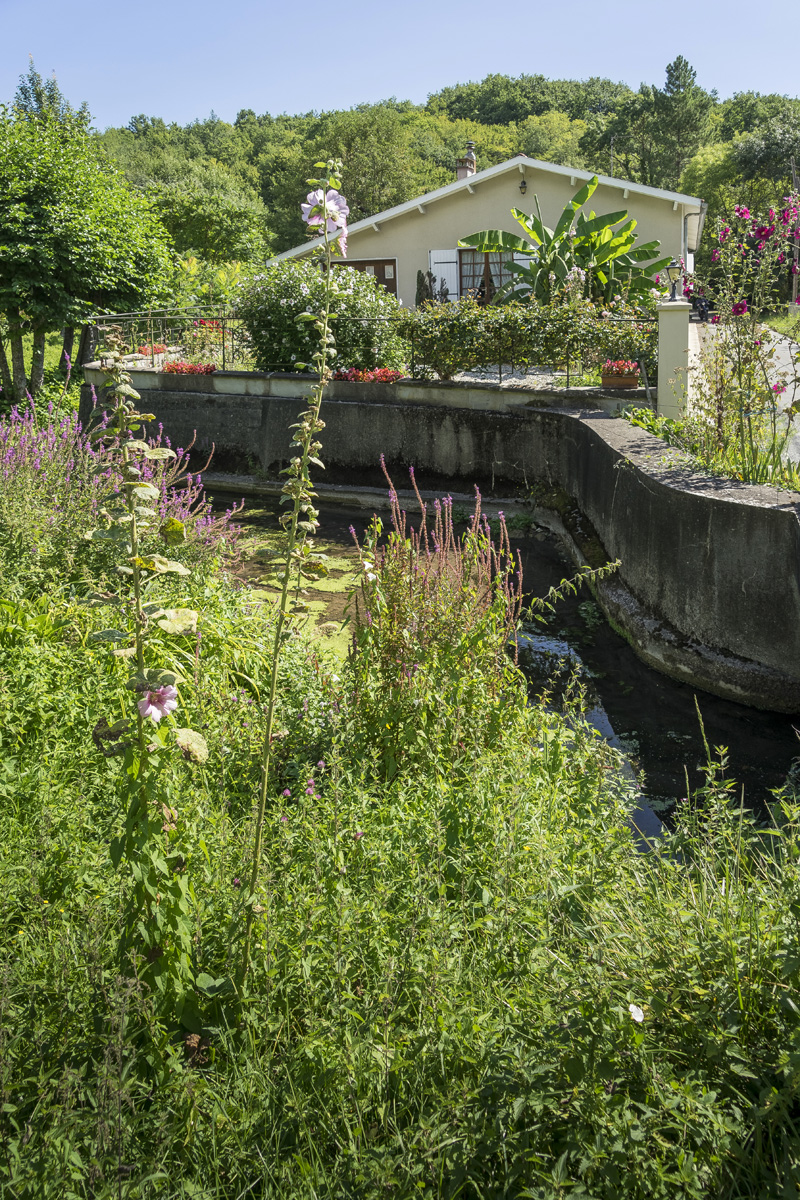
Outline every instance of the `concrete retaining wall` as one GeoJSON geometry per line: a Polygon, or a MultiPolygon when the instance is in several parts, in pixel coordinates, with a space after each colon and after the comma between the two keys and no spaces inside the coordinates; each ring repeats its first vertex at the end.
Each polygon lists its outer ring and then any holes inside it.
{"type": "MultiPolygon", "coordinates": [[[[424,485],[488,486],[505,490],[538,486],[546,507],[548,489],[566,494],[575,504],[551,503],[551,518],[578,558],[596,558],[598,550],[622,562],[619,571],[597,591],[604,607],[646,661],[672,675],[719,694],[770,709],[800,713],[800,495],[705,476],[688,468],[658,439],[595,408],[580,408],[580,401],[630,402],[592,393],[534,393],[482,385],[432,384],[364,385],[333,383],[322,406],[324,459],[329,472],[346,473],[351,483],[378,482],[377,463],[382,452],[393,471],[412,464],[424,485]]],[[[141,372],[133,382],[176,445],[186,445],[196,428],[199,446],[216,442],[219,460],[255,461],[271,474],[289,457],[289,427],[301,409],[308,383],[297,377],[216,375],[184,378],[141,372]]],[[[91,399],[87,386],[82,399],[82,418],[89,416],[91,399]]],[[[100,373],[87,369],[87,381],[100,383],[100,373]]]]}

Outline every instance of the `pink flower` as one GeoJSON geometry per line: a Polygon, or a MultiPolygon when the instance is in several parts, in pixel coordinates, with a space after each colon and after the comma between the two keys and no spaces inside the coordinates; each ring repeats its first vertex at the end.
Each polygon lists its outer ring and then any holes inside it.
{"type": "Polygon", "coordinates": [[[137,707],[143,719],[150,719],[157,724],[162,717],[166,716],[177,708],[177,689],[171,685],[166,685],[147,692],[139,702],[137,707]]]}
{"type": "Polygon", "coordinates": [[[733,316],[744,315],[748,312],[748,307],[746,299],[733,304],[732,309],[733,316]]]}
{"type": "Polygon", "coordinates": [[[346,225],[342,227],[338,240],[338,249],[341,256],[346,258],[347,254],[347,241],[348,233],[346,225]]]}
{"type": "Polygon", "coordinates": [[[345,199],[339,192],[330,189],[325,193],[319,188],[307,194],[307,203],[301,205],[301,212],[304,220],[309,227],[321,226],[325,219],[328,234],[335,234],[341,230],[346,232],[346,219],[350,211],[345,199]]]}
{"type": "Polygon", "coordinates": [[[777,383],[772,385],[772,391],[778,395],[782,394],[786,389],[786,385],[782,385],[777,383]]]}
{"type": "Polygon", "coordinates": [[[354,840],[359,841],[364,835],[364,831],[359,830],[354,833],[354,840]]]}
{"type": "Polygon", "coordinates": [[[720,320],[720,314],[712,314],[710,320],[712,324],[717,324],[720,320]]]}
{"type": "Polygon", "coordinates": [[[715,262],[719,261],[720,257],[720,251],[718,247],[715,247],[712,251],[712,261],[715,262]]]}

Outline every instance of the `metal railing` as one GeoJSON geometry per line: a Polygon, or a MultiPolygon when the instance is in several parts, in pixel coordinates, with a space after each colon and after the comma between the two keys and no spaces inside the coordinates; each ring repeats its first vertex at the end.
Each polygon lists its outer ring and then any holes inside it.
{"type": "Polygon", "coordinates": [[[114,325],[121,333],[129,357],[140,361],[129,363],[136,369],[163,369],[169,361],[212,364],[219,370],[254,370],[255,355],[243,321],[235,312],[199,306],[183,309],[167,309],[92,315],[88,322],[95,334],[95,348],[102,343],[103,329],[114,325]]]}
{"type": "MultiPolygon", "coordinates": [[[[196,306],[183,309],[166,309],[110,314],[94,314],[88,322],[99,346],[105,328],[113,325],[120,331],[133,369],[164,370],[170,361],[211,364],[224,371],[255,371],[257,356],[242,318],[233,310],[196,306]]],[[[568,388],[576,375],[582,376],[613,326],[635,325],[640,331],[657,329],[656,319],[607,316],[597,316],[597,331],[587,331],[585,313],[578,333],[567,333],[556,352],[544,358],[535,351],[536,335],[526,335],[525,328],[485,330],[461,354],[462,365],[451,375],[485,372],[495,374],[501,384],[508,375],[546,371],[564,376],[568,388]]],[[[416,325],[403,311],[392,317],[336,317],[334,329],[348,323],[364,326],[395,325],[405,347],[405,369],[411,378],[435,378],[443,375],[436,367],[437,354],[431,352],[434,331],[416,325]]],[[[296,369],[291,355],[277,356],[271,361],[260,360],[258,370],[268,372],[291,372],[296,369]]],[[[646,381],[645,357],[655,364],[655,338],[649,355],[639,353],[629,356],[639,360],[646,381]]],[[[449,332],[445,327],[440,331],[445,339],[449,332]]],[[[367,347],[370,339],[359,339],[367,347]]]]}

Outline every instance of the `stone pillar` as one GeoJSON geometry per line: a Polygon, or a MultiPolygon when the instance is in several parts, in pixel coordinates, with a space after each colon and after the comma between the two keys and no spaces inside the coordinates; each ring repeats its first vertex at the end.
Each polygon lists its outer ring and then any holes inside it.
{"type": "Polygon", "coordinates": [[[658,392],[657,407],[659,415],[679,420],[684,410],[689,387],[688,377],[689,365],[689,316],[692,305],[682,299],[673,301],[663,301],[657,305],[658,321],[658,392]]]}

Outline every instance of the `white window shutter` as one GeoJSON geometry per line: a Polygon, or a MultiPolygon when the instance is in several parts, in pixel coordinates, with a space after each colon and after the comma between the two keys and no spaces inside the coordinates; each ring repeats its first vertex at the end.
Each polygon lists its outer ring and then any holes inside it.
{"type": "Polygon", "coordinates": [[[429,251],[429,269],[437,279],[444,279],[448,290],[450,300],[458,300],[460,293],[460,278],[458,249],[429,251]]]}
{"type": "MultiPolygon", "coordinates": [[[[529,265],[532,260],[530,255],[515,251],[512,255],[513,262],[520,265],[525,266],[529,265]]],[[[522,285],[518,281],[514,290],[517,291],[522,285]]],[[[519,281],[519,275],[515,278],[519,281]]]]}

